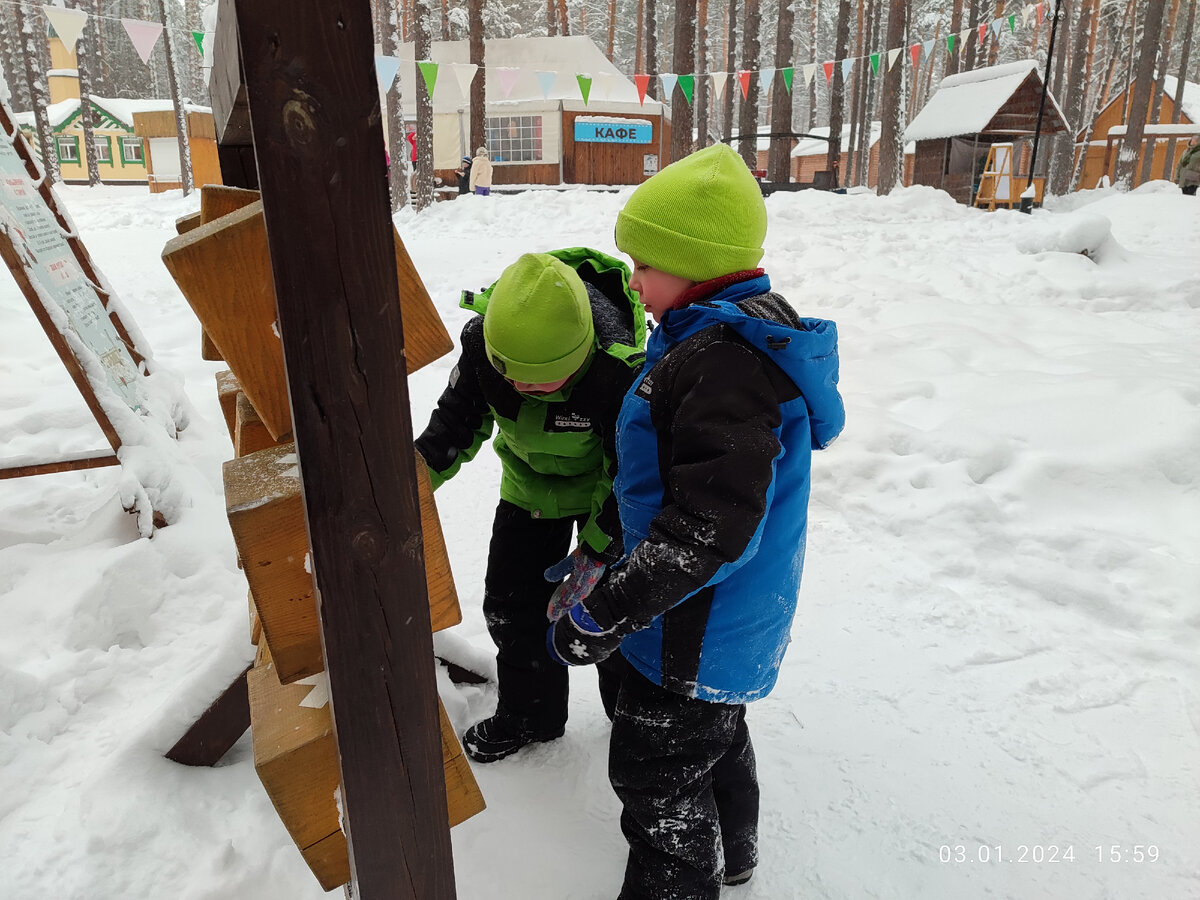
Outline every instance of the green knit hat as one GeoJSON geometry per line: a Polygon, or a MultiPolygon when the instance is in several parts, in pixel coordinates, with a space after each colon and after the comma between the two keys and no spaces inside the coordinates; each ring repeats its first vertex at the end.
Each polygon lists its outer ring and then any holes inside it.
{"type": "Polygon", "coordinates": [[[503,272],[493,289],[484,317],[483,331],[489,361],[500,374],[513,381],[542,384],[568,378],[585,363],[594,344],[594,330],[590,304],[585,285],[574,269],[548,254],[525,254],[503,272]]]}
{"type": "Polygon", "coordinates": [[[744,162],[728,145],[714,144],[669,165],[638,187],[617,217],[615,236],[617,247],[632,258],[662,271],[699,282],[757,267],[762,255],[767,226],[766,210],[760,188],[744,162]]]}

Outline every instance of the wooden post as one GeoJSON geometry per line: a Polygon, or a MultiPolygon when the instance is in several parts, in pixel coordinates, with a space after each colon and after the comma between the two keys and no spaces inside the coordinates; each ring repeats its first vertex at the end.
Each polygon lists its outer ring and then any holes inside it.
{"type": "Polygon", "coordinates": [[[368,0],[332,5],[313,0],[236,0],[235,7],[301,472],[341,775],[344,822],[350,849],[351,891],[357,899],[453,900],[455,894],[402,329],[386,180],[381,115],[374,72],[372,21],[368,0]]]}

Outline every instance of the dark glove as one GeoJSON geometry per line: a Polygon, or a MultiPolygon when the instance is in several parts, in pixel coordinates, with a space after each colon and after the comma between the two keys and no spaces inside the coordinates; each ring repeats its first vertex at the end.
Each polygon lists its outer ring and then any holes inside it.
{"type": "Polygon", "coordinates": [[[573,606],[582,601],[591,593],[602,577],[606,568],[605,564],[588,556],[581,547],[577,547],[570,555],[544,571],[544,578],[551,582],[561,582],[554,592],[547,609],[547,617],[552,622],[556,621],[573,606]]]}
{"type": "Polygon", "coordinates": [[[619,622],[605,629],[594,620],[584,604],[580,602],[575,604],[547,630],[547,650],[552,660],[562,665],[588,665],[602,662],[618,648],[625,634],[618,628],[619,622]]]}

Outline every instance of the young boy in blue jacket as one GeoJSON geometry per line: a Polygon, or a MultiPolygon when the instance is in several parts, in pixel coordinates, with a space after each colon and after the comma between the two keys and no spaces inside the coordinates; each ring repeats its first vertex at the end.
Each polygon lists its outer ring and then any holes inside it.
{"type": "Polygon", "coordinates": [[[632,287],[659,324],[648,340],[644,369],[625,397],[617,422],[617,494],[626,556],[603,582],[549,629],[547,650],[562,665],[596,664],[619,648],[631,666],[620,686],[610,744],[610,780],[623,805],[621,824],[630,848],[620,900],[716,900],[725,885],[746,883],[757,865],[758,788],[753,750],[745,720],[746,704],[770,693],[790,637],[805,550],[811,452],[828,446],[844,426],[834,323],[800,316],[772,288],[759,263],[768,220],[759,187],[740,157],[727,146],[716,144],[669,166],[637,188],[618,217],[615,243],[634,260],[632,287]]]}

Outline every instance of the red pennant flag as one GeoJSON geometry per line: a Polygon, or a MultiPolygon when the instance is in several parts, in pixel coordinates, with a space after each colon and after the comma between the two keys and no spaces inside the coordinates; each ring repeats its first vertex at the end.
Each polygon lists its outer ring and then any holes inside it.
{"type": "Polygon", "coordinates": [[[981,45],[985,41],[988,25],[984,24],[978,27],[978,40],[981,45]]]}
{"type": "Polygon", "coordinates": [[[1044,3],[1038,3],[1036,7],[1037,21],[1038,26],[1042,23],[1044,14],[1044,3]]]}
{"type": "Polygon", "coordinates": [[[644,101],[648,90],[648,86],[651,76],[648,74],[635,74],[635,81],[639,97],[640,103],[644,105],[644,101]]]}
{"type": "Polygon", "coordinates": [[[827,61],[822,64],[827,83],[828,84],[831,80],[834,69],[834,61],[827,61]]]}
{"type": "Polygon", "coordinates": [[[914,68],[918,68],[921,54],[921,44],[915,43],[909,47],[910,54],[914,68]]]}
{"type": "Polygon", "coordinates": [[[739,70],[737,74],[743,96],[744,99],[748,99],[748,91],[750,83],[751,72],[747,70],[739,70]]]}

